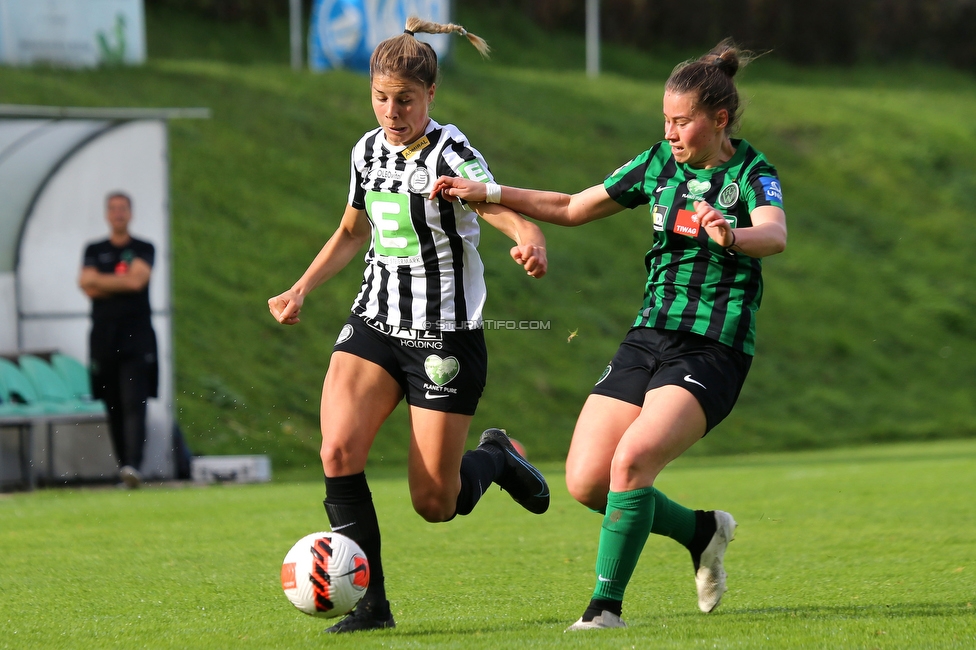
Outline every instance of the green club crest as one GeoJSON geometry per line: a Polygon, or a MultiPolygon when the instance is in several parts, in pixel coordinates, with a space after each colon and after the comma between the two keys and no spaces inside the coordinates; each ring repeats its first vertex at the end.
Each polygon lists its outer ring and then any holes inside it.
{"type": "Polygon", "coordinates": [[[436,355],[431,355],[426,358],[424,365],[425,370],[429,378],[438,386],[444,386],[454,379],[458,374],[460,369],[460,365],[457,359],[453,355],[443,359],[436,355]]]}
{"type": "Polygon", "coordinates": [[[739,187],[735,181],[724,187],[718,197],[718,204],[720,207],[727,208],[734,206],[738,201],[740,192],[739,187]]]}
{"type": "Polygon", "coordinates": [[[710,188],[712,184],[708,181],[703,181],[696,179],[688,180],[687,186],[690,193],[697,196],[703,196],[710,188]]]}

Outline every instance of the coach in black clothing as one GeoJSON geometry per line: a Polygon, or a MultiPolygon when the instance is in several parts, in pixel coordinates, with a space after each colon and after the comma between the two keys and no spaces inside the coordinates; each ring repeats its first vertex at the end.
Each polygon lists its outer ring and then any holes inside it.
{"type": "Polygon", "coordinates": [[[131,237],[128,227],[132,217],[132,199],[123,192],[113,192],[106,198],[106,217],[111,233],[109,239],[89,244],[85,250],[79,285],[92,300],[90,344],[91,375],[93,397],[104,400],[108,411],[110,432],[115,453],[120,466],[120,478],[128,487],[137,487],[142,483],[141,467],[146,436],[147,398],[157,396],[158,374],[156,337],[152,327],[149,297],[149,284],[154,258],[153,244],[131,237]]]}

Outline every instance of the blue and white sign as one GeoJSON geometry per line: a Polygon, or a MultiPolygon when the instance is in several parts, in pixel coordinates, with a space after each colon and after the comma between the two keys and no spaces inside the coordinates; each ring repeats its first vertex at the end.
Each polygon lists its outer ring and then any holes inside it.
{"type": "MultiPolygon", "coordinates": [[[[377,45],[387,38],[402,33],[407,17],[414,16],[440,23],[450,22],[450,10],[451,0],[316,0],[312,12],[309,37],[309,67],[314,70],[324,70],[338,68],[347,68],[368,73],[370,56],[377,45]]],[[[448,54],[451,34],[417,34],[418,38],[431,44],[440,59],[448,54]]]]}
{"type": "Polygon", "coordinates": [[[41,63],[78,67],[104,65],[139,64],[145,62],[146,54],[145,25],[143,0],[0,0],[0,63],[11,65],[26,65],[41,63]]]}

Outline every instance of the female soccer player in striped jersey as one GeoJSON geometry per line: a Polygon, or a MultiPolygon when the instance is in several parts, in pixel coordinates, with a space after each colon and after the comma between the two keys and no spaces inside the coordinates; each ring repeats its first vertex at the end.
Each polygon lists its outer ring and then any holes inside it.
{"type": "Polygon", "coordinates": [[[357,541],[370,561],[370,583],[357,609],[327,631],[350,632],[395,626],[386,595],[379,526],[364,471],[369,451],[380,426],[404,396],[409,405],[411,428],[408,477],[413,508],[428,521],[439,522],[470,513],[488,486],[494,481],[530,512],[542,514],[549,506],[549,488],[543,476],[519,455],[502,429],[485,430],[476,450],[463,452],[470,424],[485,384],[488,364],[481,319],[486,292],[479,252],[479,216],[517,242],[510,255],[533,277],[543,277],[547,268],[544,237],[539,227],[506,207],[479,202],[463,204],[429,196],[435,178],[445,175],[492,181],[486,162],[454,125],[438,125],[428,114],[435,92],[438,70],[435,51],[413,37],[415,32],[463,34],[485,55],[485,42],[456,25],[427,22],[411,17],[403,33],[379,43],[370,60],[371,101],[379,127],[365,134],[353,149],[348,203],[338,228],[293,288],[269,300],[270,312],[283,324],[296,324],[306,294],[341,270],[368,241],[362,288],[337,339],[324,384],[321,406],[322,458],[326,487],[325,507],[332,529],[357,541]]]}
{"type": "Polygon", "coordinates": [[[630,331],[585,403],[578,420],[567,459],[566,481],[570,492],[578,501],[604,514],[596,567],[597,581],[589,607],[570,630],[619,627],[624,592],[649,533],[669,536],[687,547],[693,558],[700,610],[708,613],[718,606],[727,584],[722,558],[737,524],[727,512],[692,510],[673,502],[653,486],[659,472],[726,417],[737,399],[754,354],[755,315],[762,297],[761,258],[784,251],[788,239],[781,189],[775,169],[746,140],[732,139],[739,117],[739,100],[733,77],[750,59],[727,40],[699,59],[678,65],[666,82],[663,103],[665,138],[609,175],[603,183],[572,195],[477,183],[458,178],[439,177],[432,193],[472,201],[495,201],[541,221],[573,227],[645,204],[651,208],[653,243],[645,258],[648,273],[643,304],[630,331]]]}

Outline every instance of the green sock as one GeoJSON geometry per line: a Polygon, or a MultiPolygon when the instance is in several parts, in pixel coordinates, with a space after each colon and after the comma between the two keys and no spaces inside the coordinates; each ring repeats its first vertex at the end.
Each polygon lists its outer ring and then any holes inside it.
{"type": "Polygon", "coordinates": [[[696,517],[695,512],[671,500],[656,488],[652,488],[655,505],[653,511],[653,524],[651,528],[651,533],[669,537],[688,547],[691,543],[696,531],[696,517]]]}
{"type": "Polygon", "coordinates": [[[650,532],[654,517],[655,501],[652,487],[624,492],[609,492],[607,510],[603,523],[596,565],[597,580],[592,598],[622,601],[625,590],[650,532]]]}

